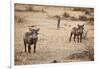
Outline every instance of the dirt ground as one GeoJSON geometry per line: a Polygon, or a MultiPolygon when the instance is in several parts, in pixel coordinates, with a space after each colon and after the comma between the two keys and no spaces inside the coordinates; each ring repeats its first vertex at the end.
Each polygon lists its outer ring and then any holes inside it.
{"type": "MultiPolygon", "coordinates": [[[[57,18],[56,18],[52,16],[57,15],[55,14],[61,15],[64,11],[63,9],[59,10],[59,8],[57,9],[51,7],[46,9],[46,13],[42,12],[37,12],[27,11],[29,12],[21,11],[15,11],[15,15],[22,17],[24,19],[20,22],[17,22],[15,18],[15,47],[14,45],[15,51],[15,65],[19,65],[40,64],[53,63],[55,61],[59,63],[66,62],[75,62],[86,61],[90,61],[89,57],[85,54],[82,52],[88,51],[88,50],[93,48],[94,42],[94,26],[86,23],[89,23],[86,21],[75,21],[68,19],[61,18],[61,25],[59,30],[58,31],[56,26],[57,24],[57,18]],[[27,53],[24,52],[24,49],[23,36],[25,32],[29,31],[28,26],[30,26],[33,25],[38,28],[40,28],[36,50],[36,52],[34,55],[33,50],[33,45],[32,48],[32,52],[31,54],[27,53]],[[70,29],[71,31],[72,27],[77,26],[77,24],[83,24],[85,25],[85,29],[88,30],[87,34],[87,38],[82,40],[82,43],[76,43],[72,40],[73,41],[69,42],[70,29]],[[71,57],[72,53],[73,55],[74,53],[78,53],[81,54],[77,58],[78,54],[75,58],[75,54],[74,57],[71,57]],[[55,12],[56,11],[58,12],[55,12]]],[[[77,11],[73,11],[70,9],[66,9],[65,11],[67,11],[70,15],[74,16],[83,15],[85,14],[82,12],[77,11]]]]}

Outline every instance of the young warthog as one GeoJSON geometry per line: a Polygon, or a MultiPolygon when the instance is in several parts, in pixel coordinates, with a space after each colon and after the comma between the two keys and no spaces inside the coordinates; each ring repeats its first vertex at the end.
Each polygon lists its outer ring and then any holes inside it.
{"type": "Polygon", "coordinates": [[[73,39],[75,43],[76,41],[76,36],[77,38],[77,42],[82,42],[82,38],[84,27],[84,25],[79,25],[78,23],[77,27],[78,25],[78,28],[74,27],[72,29],[70,35],[69,41],[71,41],[72,34],[73,35],[74,35],[73,39]]]}
{"type": "Polygon", "coordinates": [[[24,39],[25,51],[26,52],[27,52],[26,47],[27,44],[28,46],[28,52],[31,53],[31,45],[34,45],[34,54],[36,51],[36,46],[38,38],[38,31],[41,29],[37,28],[39,29],[31,29],[29,28],[30,31],[25,33],[24,36],[23,41],[24,39]]]}

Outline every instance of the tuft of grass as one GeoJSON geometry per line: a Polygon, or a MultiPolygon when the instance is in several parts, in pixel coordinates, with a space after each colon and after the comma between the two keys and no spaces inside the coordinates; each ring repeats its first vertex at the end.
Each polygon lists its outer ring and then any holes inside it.
{"type": "Polygon", "coordinates": [[[67,17],[71,17],[70,16],[69,14],[65,12],[63,15],[63,16],[67,18],[67,17]]]}
{"type": "Polygon", "coordinates": [[[88,55],[86,51],[82,52],[76,53],[74,53],[69,56],[69,59],[83,59],[84,58],[88,55]]]}
{"type": "Polygon", "coordinates": [[[88,17],[88,24],[93,25],[94,25],[94,17],[90,17],[89,19],[88,17]]]}
{"type": "Polygon", "coordinates": [[[58,15],[54,15],[56,16],[52,16],[55,18],[61,17],[58,15]]]}
{"type": "Polygon", "coordinates": [[[79,20],[82,21],[87,21],[88,20],[86,16],[79,16],[79,20]]]}
{"type": "Polygon", "coordinates": [[[70,20],[74,20],[72,21],[77,20],[79,20],[73,16],[72,17],[71,15],[70,20]]]}
{"type": "Polygon", "coordinates": [[[89,20],[90,22],[94,21],[94,17],[90,17],[89,20]]]}
{"type": "Polygon", "coordinates": [[[89,59],[92,61],[94,61],[94,49],[90,49],[89,52],[89,59]]]}
{"type": "Polygon", "coordinates": [[[25,19],[23,17],[19,16],[15,16],[15,21],[19,23],[21,23],[25,22],[25,19]]]}
{"type": "Polygon", "coordinates": [[[90,15],[90,12],[89,11],[85,11],[86,16],[87,15],[90,15]]]}
{"type": "Polygon", "coordinates": [[[87,50],[89,51],[84,51],[76,53],[74,53],[68,56],[69,59],[88,59],[86,60],[94,61],[94,50],[87,50]]]}
{"type": "Polygon", "coordinates": [[[29,11],[33,11],[34,10],[34,6],[33,8],[30,4],[30,6],[26,6],[26,10],[29,11]]]}

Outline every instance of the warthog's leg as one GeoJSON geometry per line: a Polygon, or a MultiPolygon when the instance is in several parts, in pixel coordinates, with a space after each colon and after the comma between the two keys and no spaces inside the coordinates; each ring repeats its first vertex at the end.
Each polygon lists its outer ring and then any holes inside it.
{"type": "Polygon", "coordinates": [[[36,46],[38,38],[37,37],[34,41],[34,54],[36,51],[36,46]]]}
{"type": "Polygon", "coordinates": [[[79,34],[77,37],[77,41],[79,44],[79,34]]]}
{"type": "Polygon", "coordinates": [[[76,42],[76,37],[75,33],[73,38],[74,42],[76,42]]]}
{"type": "Polygon", "coordinates": [[[70,36],[69,41],[71,41],[71,36],[72,38],[73,33],[70,33],[70,36]]]}
{"type": "Polygon", "coordinates": [[[80,42],[82,42],[82,34],[80,34],[80,42]]]}
{"type": "Polygon", "coordinates": [[[29,43],[28,48],[28,52],[31,53],[31,45],[29,43]]]}
{"type": "Polygon", "coordinates": [[[36,42],[34,45],[34,54],[36,51],[36,42]]]}
{"type": "Polygon", "coordinates": [[[26,47],[26,42],[24,40],[25,52],[27,52],[26,47]]]}

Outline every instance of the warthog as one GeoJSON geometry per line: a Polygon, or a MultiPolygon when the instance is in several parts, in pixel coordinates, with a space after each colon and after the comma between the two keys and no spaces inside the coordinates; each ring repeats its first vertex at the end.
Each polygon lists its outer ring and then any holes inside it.
{"type": "Polygon", "coordinates": [[[73,39],[75,43],[76,41],[76,36],[77,38],[77,42],[82,42],[82,36],[84,28],[84,25],[78,25],[80,24],[76,25],[79,27],[77,28],[78,27],[73,27],[71,31],[69,41],[71,41],[72,35],[74,35],[73,39]]]}
{"type": "Polygon", "coordinates": [[[24,36],[23,41],[24,39],[25,52],[27,52],[26,47],[27,44],[28,46],[28,52],[31,53],[31,45],[34,45],[34,54],[36,51],[36,46],[38,38],[38,31],[41,29],[37,28],[39,29],[33,29],[29,28],[30,31],[25,33],[24,36]]]}

